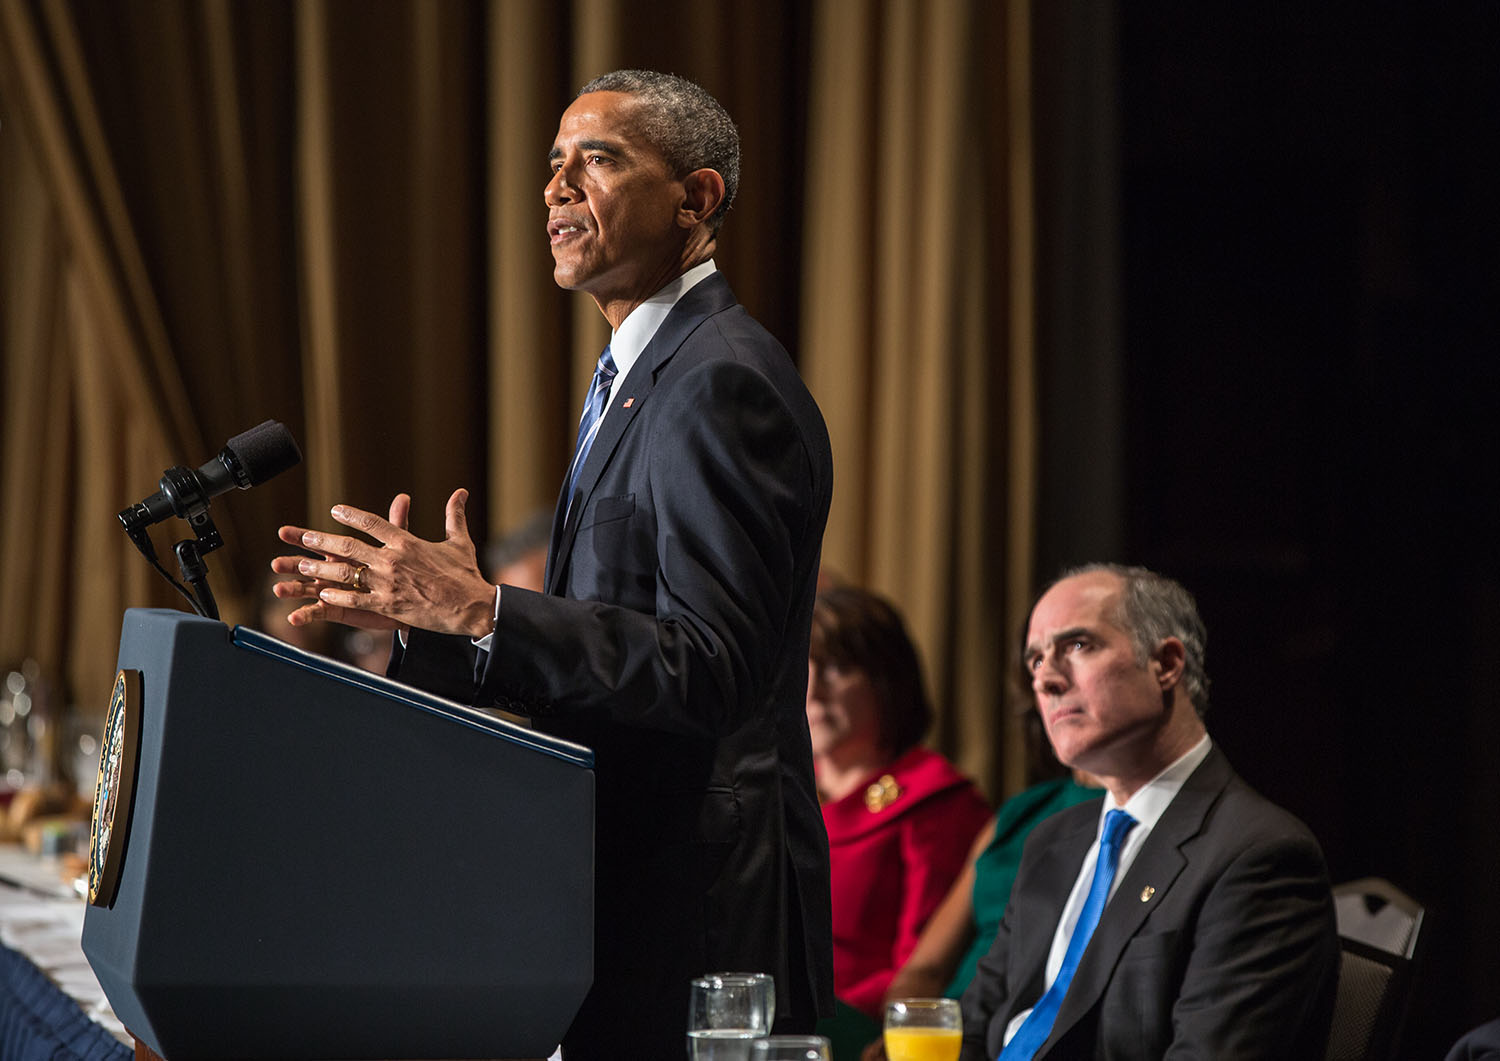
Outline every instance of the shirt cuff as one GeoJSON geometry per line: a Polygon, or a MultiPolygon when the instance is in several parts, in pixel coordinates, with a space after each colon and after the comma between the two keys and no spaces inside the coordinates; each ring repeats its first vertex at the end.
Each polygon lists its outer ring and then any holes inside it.
{"type": "MultiPolygon", "coordinates": [[[[490,652],[494,633],[492,632],[480,638],[472,640],[473,645],[478,649],[486,652],[490,652]]],[[[498,626],[498,616],[500,607],[501,591],[502,587],[498,585],[495,588],[494,625],[498,626]]]]}

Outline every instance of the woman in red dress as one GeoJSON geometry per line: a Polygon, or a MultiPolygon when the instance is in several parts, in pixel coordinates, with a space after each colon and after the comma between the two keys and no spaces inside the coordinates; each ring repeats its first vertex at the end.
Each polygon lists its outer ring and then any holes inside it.
{"type": "Polygon", "coordinates": [[[807,709],[819,794],[830,843],[835,990],[839,1000],[879,1022],[887,985],[913,949],[923,927],[962,869],[972,842],[992,812],[976,786],[939,755],[918,745],[933,718],[919,659],[898,612],[882,598],[857,588],[839,587],[821,592],[814,609],[807,709]]]}

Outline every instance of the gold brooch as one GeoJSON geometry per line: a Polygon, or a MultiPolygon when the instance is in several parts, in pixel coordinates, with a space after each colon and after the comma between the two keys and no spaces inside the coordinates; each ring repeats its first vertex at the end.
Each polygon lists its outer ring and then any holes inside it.
{"type": "Polygon", "coordinates": [[[891,774],[884,774],[876,781],[868,786],[865,793],[865,803],[868,810],[872,813],[878,813],[896,801],[902,793],[902,789],[891,774]]]}
{"type": "Polygon", "coordinates": [[[1143,888],[1140,894],[1140,901],[1143,903],[1147,902],[1154,896],[1156,888],[1148,885],[1143,888]]]}

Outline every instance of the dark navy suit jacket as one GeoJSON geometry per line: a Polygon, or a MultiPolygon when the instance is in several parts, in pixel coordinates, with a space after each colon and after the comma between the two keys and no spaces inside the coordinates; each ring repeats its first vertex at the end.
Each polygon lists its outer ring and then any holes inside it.
{"type": "Polygon", "coordinates": [[[589,746],[596,755],[596,985],[564,1043],[566,1056],[682,1056],[690,978],[711,971],[765,971],[777,975],[777,1013],[807,1027],[832,1004],[828,851],[814,786],[805,710],[808,640],[822,538],[832,491],[831,451],[823,419],[785,350],[738,305],[722,275],[714,273],[681,297],[615,393],[581,473],[574,503],[559,497],[544,593],[504,588],[492,648],[468,674],[455,662],[453,641],[415,631],[394,671],[404,680],[532,716],[538,728],[589,746]]]}

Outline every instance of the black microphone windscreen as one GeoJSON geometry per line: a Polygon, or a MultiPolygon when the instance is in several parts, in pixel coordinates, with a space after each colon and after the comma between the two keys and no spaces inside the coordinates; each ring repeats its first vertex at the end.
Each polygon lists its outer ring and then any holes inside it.
{"type": "Polygon", "coordinates": [[[288,429],[278,421],[268,420],[231,438],[225,447],[237,459],[250,486],[256,486],[298,464],[302,458],[299,447],[288,429]]]}

